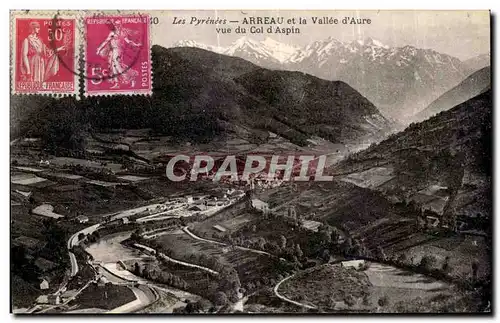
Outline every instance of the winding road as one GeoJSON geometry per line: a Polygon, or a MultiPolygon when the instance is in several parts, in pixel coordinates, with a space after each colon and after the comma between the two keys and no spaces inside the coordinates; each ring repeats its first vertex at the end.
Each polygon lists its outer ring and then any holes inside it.
{"type": "MultiPolygon", "coordinates": [[[[70,251],[72,247],[76,246],[79,242],[78,235],[82,233],[86,235],[94,232],[100,227],[101,223],[98,223],[77,232],[69,238],[67,246],[71,263],[71,277],[75,276],[79,270],[77,261],[74,253],[70,251]]],[[[139,290],[133,290],[136,295],[137,299],[131,302],[113,310],[109,313],[126,312],[134,311],[144,305],[143,292],[139,290]]],[[[209,268],[171,258],[160,252],[160,256],[166,260],[173,263],[188,267],[200,269],[214,275],[218,275],[218,272],[209,268]]],[[[314,309],[315,307],[297,302],[289,299],[279,293],[278,290],[279,286],[288,279],[292,277],[293,275],[278,282],[274,289],[275,295],[282,300],[301,307],[310,309],[314,309]]],[[[228,246],[229,244],[200,237],[191,232],[187,226],[181,229],[193,239],[206,242],[220,246],[228,246]]],[[[264,251],[240,246],[233,246],[237,249],[251,252],[262,255],[265,255],[274,258],[278,258],[276,256],[264,251]]],[[[243,311],[243,305],[247,298],[241,298],[238,302],[234,304],[234,310],[243,311]]],[[[154,251],[153,249],[141,244],[134,245],[139,249],[154,251]]],[[[182,291],[183,295],[186,292],[182,291]]],[[[155,285],[155,287],[162,288],[155,285]]]]}
{"type": "MultiPolygon", "coordinates": [[[[311,309],[316,309],[316,307],[298,302],[294,301],[279,293],[278,290],[281,284],[294,276],[294,274],[283,279],[276,284],[273,290],[275,295],[279,298],[284,301],[304,308],[311,309]]],[[[212,243],[214,244],[226,246],[227,244],[217,241],[202,238],[198,236],[191,232],[187,226],[182,229],[186,233],[191,237],[197,240],[212,243]]],[[[235,248],[269,256],[277,259],[277,256],[271,254],[263,251],[239,246],[235,246],[235,248]]],[[[239,310],[243,311],[242,304],[239,310]]],[[[282,257],[280,260],[284,260],[282,257]]]]}
{"type": "MultiPolygon", "coordinates": [[[[216,271],[209,268],[186,262],[174,259],[168,256],[163,253],[159,253],[159,256],[166,260],[166,261],[192,268],[196,268],[207,272],[214,275],[219,275],[219,272],[216,271]]],[[[135,243],[134,246],[135,246],[140,249],[148,250],[150,252],[155,252],[155,250],[147,246],[140,244],[135,243]]]]}
{"type": "Polygon", "coordinates": [[[80,233],[86,234],[84,235],[90,234],[97,230],[101,224],[102,223],[98,223],[98,224],[93,225],[77,232],[70,237],[67,244],[71,265],[71,277],[75,276],[78,272],[79,270],[77,261],[75,256],[73,252],[71,252],[71,248],[75,246],[79,243],[78,237],[80,233]]]}
{"type": "Polygon", "coordinates": [[[295,301],[294,301],[279,293],[278,290],[281,284],[283,283],[294,276],[296,274],[293,274],[283,279],[276,284],[273,290],[275,295],[282,300],[289,303],[305,308],[310,309],[316,309],[317,307],[305,304],[295,301]]]}
{"type": "MultiPolygon", "coordinates": [[[[213,240],[206,239],[198,236],[191,232],[187,226],[182,229],[182,230],[191,237],[197,240],[206,242],[219,245],[225,246],[229,246],[229,244],[213,240]]],[[[277,256],[276,256],[264,251],[245,247],[235,245],[234,248],[241,250],[248,251],[259,254],[268,256],[273,258],[277,258],[277,256]]],[[[280,260],[283,259],[284,258],[280,258],[280,260]]]]}

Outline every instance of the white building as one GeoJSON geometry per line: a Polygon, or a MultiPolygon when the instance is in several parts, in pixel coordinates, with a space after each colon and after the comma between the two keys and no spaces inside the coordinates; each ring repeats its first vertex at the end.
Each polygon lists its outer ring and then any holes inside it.
{"type": "Polygon", "coordinates": [[[269,204],[259,199],[254,198],[254,199],[251,200],[251,207],[257,210],[259,210],[266,214],[269,212],[269,204]]]}
{"type": "Polygon", "coordinates": [[[45,290],[49,288],[49,282],[45,279],[43,279],[40,284],[40,288],[41,290],[45,290]]]}
{"type": "Polygon", "coordinates": [[[349,261],[345,261],[341,262],[341,266],[344,268],[352,268],[356,270],[358,270],[364,267],[365,265],[365,260],[351,260],[349,261]]]}
{"type": "Polygon", "coordinates": [[[82,215],[79,216],[75,219],[80,223],[87,223],[89,220],[90,219],[86,216],[82,215]]]}
{"type": "Polygon", "coordinates": [[[97,283],[99,287],[103,287],[108,283],[108,279],[106,277],[102,276],[101,276],[98,281],[97,283]]]}
{"type": "Polygon", "coordinates": [[[53,305],[57,305],[61,303],[61,299],[59,295],[55,294],[50,294],[46,297],[48,298],[48,303],[53,305]]]}

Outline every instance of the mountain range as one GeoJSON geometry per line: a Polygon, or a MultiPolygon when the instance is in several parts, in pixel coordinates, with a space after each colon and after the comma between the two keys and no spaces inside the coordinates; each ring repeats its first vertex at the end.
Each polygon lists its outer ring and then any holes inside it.
{"type": "Polygon", "coordinates": [[[390,47],[377,40],[370,38],[348,42],[342,42],[330,37],[326,39],[312,42],[303,47],[299,47],[278,42],[270,38],[258,42],[248,37],[242,37],[227,47],[214,47],[191,41],[182,41],[175,43],[172,47],[198,47],[227,55],[240,57],[266,68],[299,71],[313,75],[326,80],[340,80],[349,84],[377,106],[384,116],[406,123],[411,120],[411,116],[421,111],[442,94],[459,83],[477,67],[482,68],[490,54],[463,62],[455,57],[429,49],[423,49],[412,46],[390,47]]]}
{"type": "Polygon", "coordinates": [[[318,136],[335,143],[349,143],[382,138],[391,129],[391,123],[383,117],[372,103],[343,81],[329,81],[299,72],[269,70],[255,65],[243,59],[196,48],[164,48],[156,45],[152,47],[154,82],[153,95],[149,97],[139,96],[89,97],[78,101],[72,98],[58,99],[33,97],[12,100],[11,117],[20,124],[12,126],[17,135],[41,136],[53,147],[65,146],[69,150],[85,143],[86,132],[107,129],[127,129],[150,128],[153,133],[161,134],[196,143],[218,140],[223,143],[226,134],[237,129],[246,129],[257,136],[273,132],[295,144],[305,146],[309,137],[318,136]]]}

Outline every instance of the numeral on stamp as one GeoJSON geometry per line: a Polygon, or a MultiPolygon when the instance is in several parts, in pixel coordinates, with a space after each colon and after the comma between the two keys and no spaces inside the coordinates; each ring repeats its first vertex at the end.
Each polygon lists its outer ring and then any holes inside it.
{"type": "Polygon", "coordinates": [[[17,94],[73,95],[79,93],[78,82],[78,38],[77,19],[69,17],[30,16],[22,15],[13,17],[12,54],[12,93],[17,94]]]}
{"type": "Polygon", "coordinates": [[[152,89],[150,41],[150,29],[151,20],[149,15],[137,16],[112,16],[86,17],[84,21],[85,39],[85,96],[124,94],[151,94],[152,89]]]}

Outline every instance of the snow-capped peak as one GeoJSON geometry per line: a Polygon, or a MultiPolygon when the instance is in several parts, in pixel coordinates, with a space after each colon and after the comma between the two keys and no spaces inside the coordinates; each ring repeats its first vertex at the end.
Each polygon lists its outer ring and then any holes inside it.
{"type": "Polygon", "coordinates": [[[262,41],[257,41],[249,38],[246,36],[237,40],[227,48],[224,52],[224,54],[229,55],[233,55],[239,51],[251,51],[255,52],[254,54],[265,57],[274,59],[281,63],[288,59],[292,55],[299,49],[294,46],[288,45],[277,41],[268,37],[262,41]]]}
{"type": "Polygon", "coordinates": [[[228,55],[232,55],[239,50],[243,49],[244,48],[258,49],[259,45],[260,44],[256,41],[251,39],[246,36],[245,36],[238,39],[229,46],[224,52],[228,55]]]}
{"type": "Polygon", "coordinates": [[[181,40],[173,44],[173,47],[192,47],[199,48],[219,53],[222,53],[225,49],[221,47],[208,45],[192,40],[181,40]]]}
{"type": "Polygon", "coordinates": [[[268,37],[263,41],[260,43],[265,47],[271,52],[272,52],[272,56],[279,61],[282,62],[286,61],[289,58],[296,52],[300,49],[299,48],[295,46],[290,45],[279,42],[268,37]]]}
{"type": "Polygon", "coordinates": [[[365,46],[376,47],[380,47],[386,49],[390,48],[389,47],[380,41],[369,37],[365,39],[359,39],[353,42],[353,44],[364,47],[365,46]]]}
{"type": "Polygon", "coordinates": [[[235,41],[227,47],[220,47],[207,45],[191,40],[184,40],[176,42],[172,47],[195,47],[208,50],[227,55],[234,56],[250,56],[254,58],[265,58],[277,61],[277,62],[282,63],[287,60],[299,50],[299,47],[283,43],[275,40],[269,37],[265,38],[263,41],[259,41],[252,39],[247,36],[243,36],[235,41]]]}
{"type": "MultiPolygon", "coordinates": [[[[407,66],[411,60],[421,59],[432,65],[436,64],[441,65],[447,63],[451,58],[442,55],[430,49],[426,50],[409,45],[401,47],[390,47],[378,40],[371,38],[360,39],[347,42],[343,42],[331,37],[321,40],[314,41],[301,48],[278,41],[269,37],[261,41],[245,36],[236,40],[227,47],[221,47],[206,45],[190,40],[177,42],[174,46],[181,46],[196,47],[227,55],[246,59],[256,64],[266,66],[274,66],[278,64],[299,64],[305,60],[310,65],[323,66],[331,60],[343,64],[354,61],[358,57],[362,57],[371,61],[377,61],[381,64],[393,64],[399,67],[407,66]]],[[[459,62],[449,61],[453,64],[459,62]]]]}

